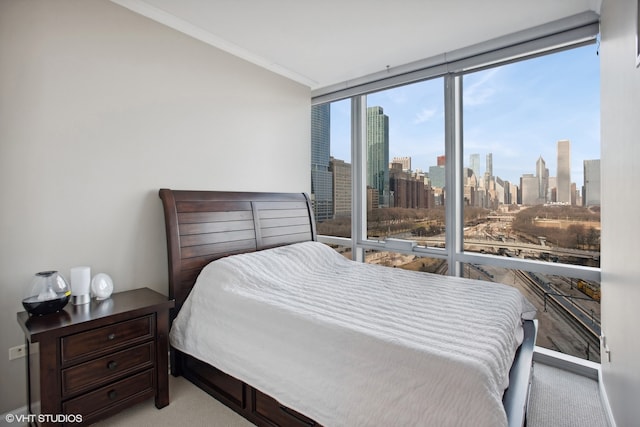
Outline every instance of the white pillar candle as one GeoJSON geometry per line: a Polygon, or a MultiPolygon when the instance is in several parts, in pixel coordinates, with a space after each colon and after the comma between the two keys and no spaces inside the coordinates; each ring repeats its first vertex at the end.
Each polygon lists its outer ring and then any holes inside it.
{"type": "Polygon", "coordinates": [[[75,304],[84,304],[90,302],[90,288],[91,278],[90,267],[84,266],[70,268],[72,302],[75,304]]]}

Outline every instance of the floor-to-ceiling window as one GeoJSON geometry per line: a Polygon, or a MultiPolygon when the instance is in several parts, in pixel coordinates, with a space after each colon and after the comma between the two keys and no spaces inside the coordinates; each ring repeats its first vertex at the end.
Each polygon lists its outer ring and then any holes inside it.
{"type": "MultiPolygon", "coordinates": [[[[466,221],[463,235],[464,251],[545,263],[600,267],[600,187],[599,66],[596,45],[590,45],[466,74],[462,76],[464,189],[463,209],[472,220],[466,221]]],[[[519,288],[537,306],[541,332],[538,345],[593,360],[599,360],[600,312],[600,284],[598,280],[576,279],[550,270],[530,272],[525,264],[522,269],[508,269],[494,265],[465,264],[464,276],[505,283],[519,288]]]]}
{"type": "MultiPolygon", "coordinates": [[[[596,45],[582,42],[569,50],[566,45],[543,53],[506,57],[480,66],[448,66],[426,74],[429,76],[401,85],[361,92],[344,100],[317,105],[340,106],[344,114],[339,118],[331,114],[332,133],[329,143],[333,147],[333,134],[345,136],[350,132],[344,121],[350,120],[352,216],[349,220],[349,239],[341,241],[335,237],[348,234],[328,231],[338,216],[320,221],[321,238],[344,251],[358,251],[354,259],[433,273],[457,275],[480,280],[501,282],[519,288],[538,307],[540,322],[539,345],[583,358],[599,361],[600,235],[599,66],[596,45]]],[[[335,137],[336,147],[346,152],[345,139],[335,137]]]]}

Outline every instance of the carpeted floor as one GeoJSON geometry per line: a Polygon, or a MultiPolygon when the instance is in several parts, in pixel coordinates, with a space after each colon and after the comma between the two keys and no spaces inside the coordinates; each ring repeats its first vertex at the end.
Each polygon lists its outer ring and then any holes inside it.
{"type": "MultiPolygon", "coordinates": [[[[597,381],[538,363],[535,366],[528,414],[527,427],[608,427],[605,414],[600,401],[597,381]]],[[[178,426],[248,427],[253,425],[183,378],[170,376],[170,405],[160,410],[156,409],[152,399],[96,424],[103,427],[127,427],[132,426],[143,427],[178,426]]]]}
{"type": "Polygon", "coordinates": [[[105,427],[161,427],[165,426],[192,427],[208,426],[213,427],[250,427],[254,425],[243,418],[182,377],[174,377],[169,374],[170,388],[170,404],[166,407],[159,410],[155,407],[153,399],[132,407],[95,425],[105,427]]]}
{"type": "Polygon", "coordinates": [[[533,377],[527,421],[527,427],[608,427],[606,415],[601,403],[598,382],[592,379],[538,363],[534,365],[533,377]]]}

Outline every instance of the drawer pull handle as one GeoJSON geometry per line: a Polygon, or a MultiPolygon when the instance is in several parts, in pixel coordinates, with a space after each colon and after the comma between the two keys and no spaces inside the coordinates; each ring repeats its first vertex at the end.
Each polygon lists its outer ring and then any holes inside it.
{"type": "Polygon", "coordinates": [[[107,338],[109,339],[107,340],[111,340],[115,339],[116,336],[115,333],[110,333],[107,338]]]}
{"type": "Polygon", "coordinates": [[[109,363],[108,361],[107,367],[109,370],[113,370],[117,369],[118,365],[119,364],[115,361],[110,361],[109,363]]]}
{"type": "Polygon", "coordinates": [[[280,412],[281,411],[288,416],[301,423],[308,426],[315,426],[316,424],[314,421],[307,419],[304,418],[299,415],[288,408],[282,405],[279,405],[280,412]]]}
{"type": "Polygon", "coordinates": [[[117,392],[114,390],[112,390],[108,392],[108,397],[110,400],[114,400],[117,396],[117,392]]]}

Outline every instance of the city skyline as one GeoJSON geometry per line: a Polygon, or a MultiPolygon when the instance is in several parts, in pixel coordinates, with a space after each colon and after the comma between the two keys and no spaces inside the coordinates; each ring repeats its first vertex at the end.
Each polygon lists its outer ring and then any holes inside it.
{"type": "MultiPolygon", "coordinates": [[[[556,143],[560,140],[570,140],[572,148],[570,177],[579,189],[583,186],[584,161],[600,159],[599,94],[599,68],[595,45],[583,47],[465,75],[463,80],[464,166],[474,168],[470,163],[469,154],[493,155],[493,175],[517,185],[524,174],[536,174],[536,159],[544,158],[551,175],[555,176],[557,169],[556,143]]],[[[414,170],[419,169],[428,172],[430,166],[436,165],[437,157],[444,154],[444,114],[443,83],[440,78],[367,95],[367,106],[382,106],[390,124],[390,157],[411,157],[414,170]]],[[[331,109],[331,156],[350,163],[350,103],[346,100],[333,103],[331,109]]],[[[485,163],[481,173],[487,172],[485,163]]]]}
{"type": "MultiPolygon", "coordinates": [[[[469,155],[469,167],[465,167],[463,184],[465,202],[471,206],[490,208],[513,203],[528,205],[555,203],[574,205],[600,205],[599,159],[583,161],[584,186],[580,188],[569,179],[569,167],[571,155],[571,141],[561,140],[556,143],[557,175],[552,177],[542,156],[536,160],[535,174],[523,174],[517,183],[506,181],[493,174],[493,153],[488,153],[485,158],[485,173],[480,174],[479,153],[469,155]]],[[[371,207],[400,207],[409,208],[434,206],[442,202],[441,196],[445,183],[445,155],[437,157],[436,166],[431,166],[428,172],[411,170],[411,156],[389,159],[388,118],[380,106],[367,107],[367,178],[371,207]]],[[[325,104],[312,108],[312,192],[318,220],[329,219],[338,211],[337,204],[345,205],[333,197],[333,191],[346,193],[344,186],[351,187],[349,176],[343,175],[347,169],[337,165],[351,166],[343,161],[329,156],[329,105],[325,104]],[[341,168],[340,185],[334,177],[341,168]]]]}

